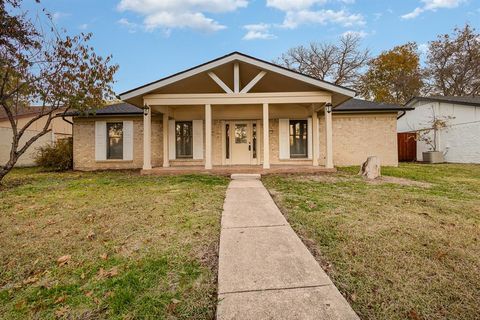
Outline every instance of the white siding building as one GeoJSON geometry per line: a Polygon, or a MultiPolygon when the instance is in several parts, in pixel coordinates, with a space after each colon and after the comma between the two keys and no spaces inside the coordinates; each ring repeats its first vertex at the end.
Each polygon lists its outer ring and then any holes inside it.
{"type": "MultiPolygon", "coordinates": [[[[416,108],[408,112],[398,120],[397,127],[398,132],[419,132],[431,128],[432,119],[434,115],[438,118],[447,120],[447,124],[446,128],[440,130],[437,137],[438,151],[443,151],[446,162],[459,163],[480,163],[480,96],[458,97],[445,97],[435,96],[433,97],[416,97],[409,101],[406,106],[416,108]]],[[[423,161],[422,152],[426,151],[430,151],[430,147],[423,141],[417,141],[417,161],[423,161]]]]}

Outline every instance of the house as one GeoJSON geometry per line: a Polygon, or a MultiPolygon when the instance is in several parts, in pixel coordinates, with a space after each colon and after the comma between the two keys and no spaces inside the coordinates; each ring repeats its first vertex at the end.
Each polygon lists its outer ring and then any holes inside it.
{"type": "Polygon", "coordinates": [[[301,166],[316,169],[361,164],[369,155],[379,156],[383,165],[397,166],[396,126],[397,116],[403,109],[380,105],[361,107],[358,103],[339,106],[356,95],[353,90],[326,82],[238,52],[234,52],[203,64],[120,94],[124,103],[112,105],[89,114],[74,114],[74,168],[80,170],[142,168],[145,173],[172,167],[188,167],[207,170],[236,165],[249,166],[267,170],[271,168],[301,166]]]}
{"type": "MultiPolygon", "coordinates": [[[[35,166],[34,157],[37,152],[38,148],[45,145],[56,141],[56,140],[72,136],[72,131],[71,116],[64,119],[60,118],[55,118],[51,121],[50,126],[51,132],[44,135],[34,142],[18,160],[15,166],[35,166]]],[[[12,128],[8,117],[4,110],[0,109],[0,164],[4,164],[9,160],[13,137],[12,128]]],[[[36,106],[30,106],[16,109],[15,118],[19,129],[23,128],[26,124],[40,114],[40,108],[36,106]]],[[[29,139],[42,131],[46,123],[46,117],[41,117],[30,125],[20,140],[20,148],[29,139]]]]}
{"type": "MultiPolygon", "coordinates": [[[[435,118],[445,122],[446,126],[438,131],[437,136],[437,147],[438,151],[442,151],[446,162],[459,163],[480,163],[480,96],[465,96],[461,97],[449,96],[433,96],[429,97],[415,97],[408,102],[405,107],[410,107],[415,109],[409,112],[398,121],[398,132],[406,132],[423,133],[433,141],[433,131],[429,130],[432,126],[432,119],[435,118]]],[[[417,156],[416,157],[418,161],[423,161],[422,152],[429,151],[432,147],[423,140],[416,141],[417,156]]]]}

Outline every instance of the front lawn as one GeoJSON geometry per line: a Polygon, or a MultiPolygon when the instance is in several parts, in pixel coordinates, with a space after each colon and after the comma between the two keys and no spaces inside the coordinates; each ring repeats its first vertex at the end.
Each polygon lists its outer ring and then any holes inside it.
{"type": "Polygon", "coordinates": [[[166,177],[148,177],[132,172],[76,173],[43,173],[35,169],[16,169],[9,175],[0,191],[0,319],[48,318],[75,318],[84,319],[115,318],[122,319],[145,318],[210,319],[214,317],[216,302],[217,247],[219,239],[222,206],[228,179],[202,175],[166,177]]]}
{"type": "Polygon", "coordinates": [[[336,174],[313,176],[267,176],[263,180],[295,230],[304,240],[362,319],[480,319],[480,165],[446,165],[403,164],[398,168],[383,168],[384,180],[372,183],[366,182],[356,175],[358,168],[343,168],[336,174]]]}

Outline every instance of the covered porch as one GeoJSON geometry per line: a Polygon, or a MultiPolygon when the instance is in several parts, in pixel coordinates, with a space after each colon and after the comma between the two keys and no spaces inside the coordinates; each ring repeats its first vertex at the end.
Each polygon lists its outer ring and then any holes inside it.
{"type": "Polygon", "coordinates": [[[152,153],[152,135],[157,138],[161,135],[163,152],[161,168],[179,167],[195,169],[210,170],[217,168],[248,166],[264,170],[281,167],[298,167],[333,168],[332,121],[330,95],[319,92],[284,92],[241,95],[237,96],[219,94],[211,95],[183,95],[176,97],[172,95],[155,95],[145,97],[144,128],[144,145],[143,168],[144,172],[153,168],[158,172],[158,154],[152,153]],[[152,117],[161,119],[161,133],[158,126],[152,130],[152,117]],[[183,132],[186,128],[188,133],[185,139],[183,132]],[[209,101],[203,105],[197,103],[209,101]],[[273,103],[279,100],[283,103],[273,103]],[[156,163],[156,167],[151,164],[156,163]]]}

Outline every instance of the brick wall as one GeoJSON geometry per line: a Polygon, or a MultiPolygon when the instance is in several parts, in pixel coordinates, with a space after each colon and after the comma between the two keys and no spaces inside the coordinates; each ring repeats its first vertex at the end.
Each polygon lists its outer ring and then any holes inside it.
{"type": "MultiPolygon", "coordinates": [[[[97,120],[102,121],[112,122],[129,120],[133,121],[133,161],[116,160],[96,161],[95,158],[95,119],[91,118],[75,118],[73,128],[74,170],[81,170],[118,169],[131,169],[142,168],[143,164],[143,117],[115,117],[109,118],[105,117],[97,120]]],[[[152,166],[160,166],[163,162],[162,154],[163,152],[163,133],[161,120],[157,118],[152,118],[152,166]]]]}
{"type": "MultiPolygon", "coordinates": [[[[393,166],[398,165],[397,156],[396,123],[396,113],[389,114],[333,114],[333,142],[334,162],[335,166],[358,165],[365,161],[368,156],[376,155],[380,158],[382,165],[393,166]]],[[[133,161],[95,161],[95,119],[89,118],[76,118],[73,125],[74,148],[74,168],[78,170],[117,169],[124,169],[141,168],[143,164],[143,117],[130,117],[134,122],[134,154],[133,161]]],[[[278,119],[270,119],[270,164],[299,164],[310,165],[312,160],[279,160],[279,138],[278,119]]],[[[161,166],[163,162],[163,134],[161,118],[152,118],[152,166],[161,166]]],[[[217,165],[222,165],[222,120],[214,120],[212,126],[212,164],[217,165]]],[[[324,118],[320,116],[320,165],[325,165],[325,131],[324,118]]],[[[260,146],[258,154],[263,161],[263,132],[260,125],[258,137],[260,146]]],[[[102,118],[101,121],[124,121],[126,117],[102,118]]],[[[203,165],[204,161],[200,160],[191,163],[181,162],[185,165],[203,165]]],[[[172,160],[172,165],[179,164],[172,160]]]]}
{"type": "MultiPolygon", "coordinates": [[[[333,114],[333,158],[335,166],[359,165],[365,161],[368,156],[378,156],[383,166],[398,166],[398,156],[396,132],[397,124],[396,113],[377,114],[333,114]]],[[[325,164],[325,131],[324,118],[320,117],[320,164],[325,164]]]]}

